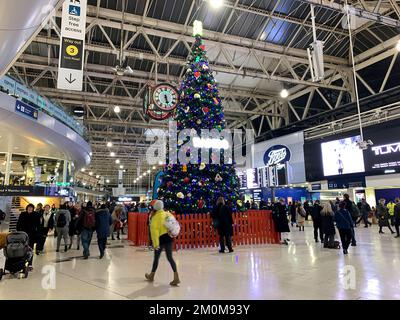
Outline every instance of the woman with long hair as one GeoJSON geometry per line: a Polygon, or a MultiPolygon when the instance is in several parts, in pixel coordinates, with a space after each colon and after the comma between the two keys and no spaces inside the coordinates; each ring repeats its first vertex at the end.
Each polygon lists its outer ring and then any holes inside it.
{"type": "Polygon", "coordinates": [[[304,225],[306,218],[307,214],[306,211],[301,203],[302,202],[298,202],[296,209],[297,219],[297,224],[299,228],[299,231],[304,231],[304,225]]]}
{"type": "Polygon", "coordinates": [[[114,232],[118,233],[117,234],[117,239],[120,240],[120,231],[122,227],[121,214],[122,216],[123,207],[120,205],[116,205],[118,206],[115,206],[114,210],[111,215],[113,223],[112,224],[110,227],[110,232],[112,240],[115,240],[114,236],[114,232]]]}
{"type": "Polygon", "coordinates": [[[334,217],[334,212],[332,208],[332,204],[328,202],[325,202],[321,211],[321,220],[322,230],[324,237],[324,248],[334,248],[334,238],[335,234],[334,217]]]}

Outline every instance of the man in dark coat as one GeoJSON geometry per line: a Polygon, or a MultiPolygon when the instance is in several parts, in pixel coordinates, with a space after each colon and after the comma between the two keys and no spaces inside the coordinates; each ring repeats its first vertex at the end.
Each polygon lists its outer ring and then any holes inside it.
{"type": "Polygon", "coordinates": [[[233,226],[232,209],[226,205],[225,206],[225,201],[223,197],[219,197],[216,204],[213,209],[212,215],[212,219],[216,222],[216,227],[218,231],[220,243],[220,253],[225,253],[225,241],[228,248],[229,252],[233,252],[231,238],[233,234],[233,226]]]}
{"type": "Polygon", "coordinates": [[[322,229],[321,213],[322,207],[319,200],[317,200],[314,202],[314,206],[313,206],[311,211],[312,215],[314,232],[314,236],[315,242],[319,242],[318,239],[318,230],[321,242],[323,242],[324,241],[322,229]]]}
{"type": "Polygon", "coordinates": [[[284,245],[285,243],[287,246],[290,239],[288,238],[288,234],[290,231],[289,224],[287,216],[287,209],[285,203],[285,201],[282,197],[278,203],[277,202],[273,211],[273,218],[275,226],[275,230],[280,233],[281,240],[282,240],[284,245]]]}
{"type": "MultiPolygon", "coordinates": [[[[17,231],[21,231],[26,232],[29,238],[29,246],[33,251],[34,245],[38,242],[40,235],[40,214],[33,210],[35,209],[34,204],[28,204],[25,211],[20,214],[17,224],[17,231]]],[[[28,263],[29,268],[32,269],[33,255],[32,256],[28,263]]]]}
{"type": "Polygon", "coordinates": [[[100,253],[100,259],[102,259],[104,255],[106,247],[107,241],[107,239],[109,235],[110,227],[112,224],[112,218],[110,212],[106,206],[105,204],[102,204],[100,209],[96,212],[96,232],[98,241],[98,245],[100,253]]]}

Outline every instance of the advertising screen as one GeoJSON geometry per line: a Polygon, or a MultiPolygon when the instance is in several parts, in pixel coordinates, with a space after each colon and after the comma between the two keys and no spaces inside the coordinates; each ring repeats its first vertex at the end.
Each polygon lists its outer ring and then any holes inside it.
{"type": "Polygon", "coordinates": [[[347,174],[364,172],[365,170],[363,152],[356,144],[360,140],[360,136],[353,136],[351,137],[345,138],[328,142],[321,143],[321,148],[323,167],[324,176],[330,176],[347,174]]]}

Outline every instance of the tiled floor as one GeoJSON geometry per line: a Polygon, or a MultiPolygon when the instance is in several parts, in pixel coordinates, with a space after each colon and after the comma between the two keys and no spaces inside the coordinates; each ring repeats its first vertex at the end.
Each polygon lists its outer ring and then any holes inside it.
{"type": "Polygon", "coordinates": [[[97,247],[92,245],[92,257],[88,260],[83,260],[77,250],[56,254],[53,248],[54,239],[50,237],[47,244],[48,253],[34,258],[34,270],[27,279],[13,279],[7,274],[0,283],[0,300],[5,299],[400,299],[400,239],[395,239],[387,232],[383,235],[379,235],[377,226],[366,229],[360,227],[356,228],[358,243],[358,247],[350,247],[349,256],[344,256],[341,250],[324,249],[313,241],[312,226],[309,222],[303,233],[293,229],[291,236],[292,241],[289,246],[275,245],[237,247],[234,254],[218,254],[216,249],[181,250],[175,254],[182,283],[179,287],[170,287],[168,283],[172,280],[172,273],[163,253],[154,284],[144,281],[144,273],[150,270],[152,259],[152,253],[129,245],[126,240],[114,242],[103,260],[99,260],[97,247]],[[55,289],[49,288],[49,276],[48,270],[55,270],[55,289]]]}

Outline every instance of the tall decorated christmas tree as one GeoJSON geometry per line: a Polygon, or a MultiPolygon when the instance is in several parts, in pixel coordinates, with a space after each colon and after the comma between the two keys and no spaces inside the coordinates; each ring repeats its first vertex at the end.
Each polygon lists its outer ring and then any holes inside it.
{"type": "Polygon", "coordinates": [[[201,31],[194,33],[195,41],[187,63],[185,75],[179,89],[180,100],[176,110],[175,118],[178,137],[181,132],[190,132],[190,136],[185,136],[181,139],[177,138],[176,143],[170,136],[169,145],[169,160],[165,166],[164,173],[158,194],[164,201],[166,208],[177,213],[195,213],[211,211],[218,197],[223,196],[226,201],[230,201],[234,211],[241,203],[239,196],[239,182],[231,156],[224,156],[223,144],[228,142],[221,137],[217,139],[201,139],[202,129],[213,130],[220,133],[225,129],[226,123],[224,117],[224,113],[217,85],[212,73],[201,36],[201,31]],[[189,149],[194,135],[198,137],[198,150],[191,155],[192,161],[182,164],[179,160],[171,163],[171,148],[176,147],[177,153],[184,151],[188,155],[194,151],[189,149]],[[206,161],[200,156],[205,150],[207,155],[206,161]]]}

